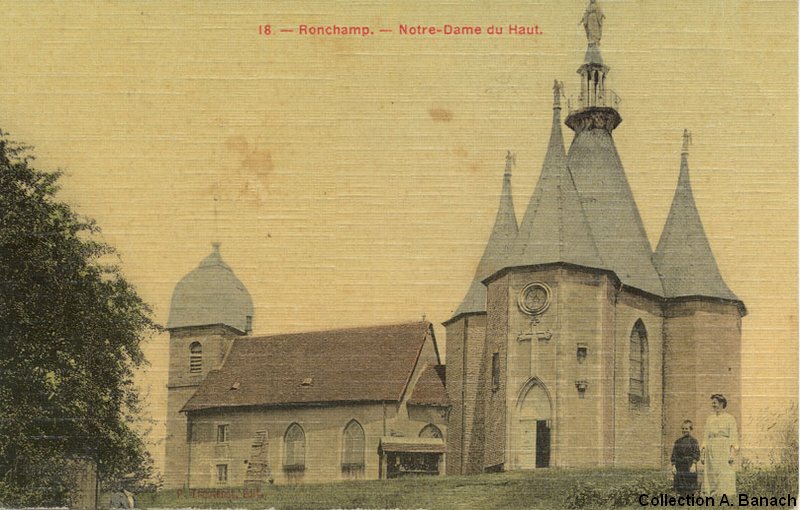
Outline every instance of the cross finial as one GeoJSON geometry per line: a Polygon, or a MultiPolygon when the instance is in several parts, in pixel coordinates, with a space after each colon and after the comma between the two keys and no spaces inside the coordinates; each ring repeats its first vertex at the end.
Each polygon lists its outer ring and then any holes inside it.
{"type": "Polygon", "coordinates": [[[691,133],[688,129],[684,129],[683,137],[682,154],[688,154],[688,148],[692,143],[692,137],[691,133]]]}
{"type": "Polygon", "coordinates": [[[217,185],[214,193],[213,202],[213,210],[214,222],[213,226],[214,230],[214,238],[218,240],[218,211],[219,193],[219,189],[217,185]]]}
{"type": "Polygon", "coordinates": [[[511,175],[512,166],[516,166],[516,155],[509,150],[507,151],[506,160],[505,175],[511,175]]]}

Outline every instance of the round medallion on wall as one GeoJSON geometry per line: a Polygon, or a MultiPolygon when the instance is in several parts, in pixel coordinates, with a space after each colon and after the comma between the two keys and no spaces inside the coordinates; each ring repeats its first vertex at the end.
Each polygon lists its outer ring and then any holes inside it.
{"type": "Polygon", "coordinates": [[[539,282],[535,282],[527,285],[521,290],[518,299],[518,305],[521,311],[529,315],[540,315],[549,307],[551,295],[551,290],[546,284],[539,282]]]}

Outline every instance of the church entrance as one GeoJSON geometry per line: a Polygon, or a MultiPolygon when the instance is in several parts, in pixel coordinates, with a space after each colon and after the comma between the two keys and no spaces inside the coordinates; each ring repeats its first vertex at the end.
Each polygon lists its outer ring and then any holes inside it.
{"type": "Polygon", "coordinates": [[[549,467],[550,455],[550,430],[546,420],[537,420],[536,439],[536,468],[544,468],[549,467]]]}
{"type": "Polygon", "coordinates": [[[529,387],[522,398],[518,408],[518,417],[516,421],[517,453],[517,469],[524,469],[545,468],[550,466],[551,442],[550,400],[544,388],[539,383],[532,383],[529,387]]]}
{"type": "Polygon", "coordinates": [[[522,433],[519,459],[521,469],[540,468],[545,468],[550,466],[550,428],[546,420],[532,420],[520,419],[520,428],[522,433]]]}

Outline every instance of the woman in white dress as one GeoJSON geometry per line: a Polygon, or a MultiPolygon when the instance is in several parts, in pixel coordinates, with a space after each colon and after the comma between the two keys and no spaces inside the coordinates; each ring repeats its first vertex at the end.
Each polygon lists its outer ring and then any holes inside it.
{"type": "Polygon", "coordinates": [[[710,397],[713,412],[706,420],[701,448],[701,460],[705,465],[705,470],[703,484],[703,494],[719,498],[724,494],[731,498],[736,496],[736,473],[734,463],[735,455],[739,448],[737,423],[734,418],[724,410],[727,406],[727,399],[722,394],[715,394],[710,397]]]}

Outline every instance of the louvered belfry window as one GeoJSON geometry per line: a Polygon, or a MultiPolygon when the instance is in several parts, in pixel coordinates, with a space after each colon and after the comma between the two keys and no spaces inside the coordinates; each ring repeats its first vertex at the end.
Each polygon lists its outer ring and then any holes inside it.
{"type": "Polygon", "coordinates": [[[193,342],[190,346],[190,354],[189,365],[190,373],[200,373],[202,370],[202,345],[198,342],[193,342]]]}

